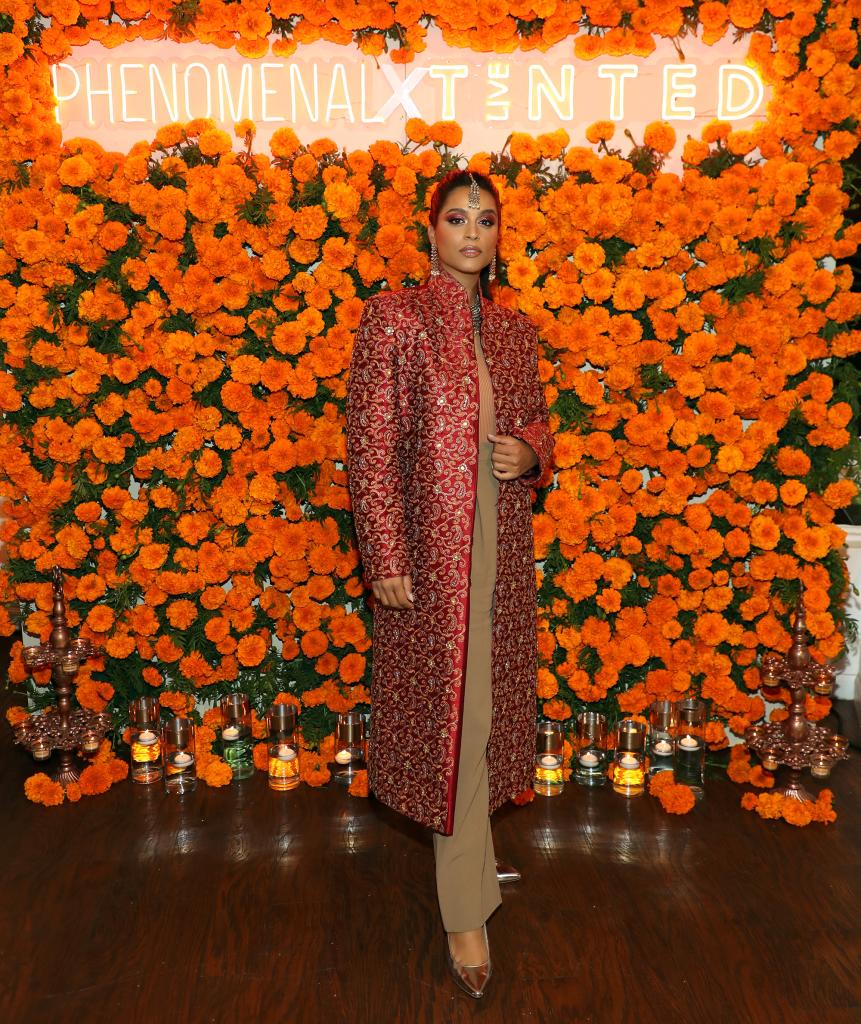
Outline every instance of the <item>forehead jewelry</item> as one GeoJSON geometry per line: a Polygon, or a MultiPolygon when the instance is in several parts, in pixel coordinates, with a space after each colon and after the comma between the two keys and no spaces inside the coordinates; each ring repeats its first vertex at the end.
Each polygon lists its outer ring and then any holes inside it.
{"type": "Polygon", "coordinates": [[[470,181],[468,197],[468,209],[479,209],[480,205],[480,188],[478,183],[474,177],[470,174],[470,181]]]}

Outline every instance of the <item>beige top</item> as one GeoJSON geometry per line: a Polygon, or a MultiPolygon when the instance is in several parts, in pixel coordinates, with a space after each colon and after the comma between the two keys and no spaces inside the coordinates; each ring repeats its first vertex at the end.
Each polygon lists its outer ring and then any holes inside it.
{"type": "Polygon", "coordinates": [[[479,444],[489,443],[487,439],[487,433],[495,433],[496,425],[493,394],[493,389],[489,373],[481,346],[478,334],[475,334],[475,349],[477,361],[480,400],[479,421],[479,444]]]}

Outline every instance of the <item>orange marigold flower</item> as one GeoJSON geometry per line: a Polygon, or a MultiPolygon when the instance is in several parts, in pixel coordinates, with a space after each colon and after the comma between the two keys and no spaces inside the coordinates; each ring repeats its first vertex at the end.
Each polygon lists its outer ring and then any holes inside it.
{"type": "Polygon", "coordinates": [[[265,657],[268,647],[264,638],[257,634],[243,636],[239,641],[236,653],[241,665],[248,667],[259,665],[265,657]]]}
{"type": "Polygon", "coordinates": [[[753,785],[759,788],[773,788],[775,782],[774,775],[768,772],[760,765],[756,765],[751,768],[748,781],[753,785]]]}
{"type": "Polygon", "coordinates": [[[615,132],[615,122],[607,120],[600,120],[587,127],[585,134],[588,141],[593,144],[597,144],[601,141],[609,141],[613,136],[615,132]]]}
{"type": "Polygon", "coordinates": [[[769,516],[762,514],[752,518],[749,528],[750,538],[753,544],[762,549],[771,550],[777,546],[781,535],[780,529],[774,519],[769,516]]]}
{"type": "Polygon", "coordinates": [[[512,158],[517,161],[524,164],[531,164],[537,162],[541,157],[541,152],[540,147],[535,139],[529,134],[518,132],[513,132],[510,141],[510,149],[512,158]]]}
{"type": "Polygon", "coordinates": [[[283,127],[276,130],[271,137],[269,145],[273,156],[280,159],[286,159],[298,152],[303,147],[296,133],[290,128],[283,127]]]}
{"type": "Polygon", "coordinates": [[[644,132],[644,144],[664,154],[670,153],[676,144],[676,134],[671,125],[662,121],[648,123],[644,132]]]}
{"type": "Polygon", "coordinates": [[[210,157],[227,153],[231,151],[232,147],[232,140],[229,134],[219,129],[212,128],[202,132],[198,138],[198,146],[203,154],[210,157]]]}
{"type": "Polygon", "coordinates": [[[79,786],[83,795],[96,795],[107,791],[111,786],[114,780],[111,772],[105,762],[97,762],[90,765],[82,771],[79,780],[79,786]]]}
{"type": "MultiPolygon", "coordinates": [[[[675,783],[663,789],[658,793],[658,798],[664,810],[670,813],[681,815],[687,813],[695,806],[696,800],[693,790],[687,785],[675,783]]],[[[672,774],[667,772],[662,774],[672,774]]]]}
{"type": "Polygon", "coordinates": [[[369,793],[369,787],[367,770],[363,769],[357,770],[351,783],[348,789],[348,794],[359,797],[368,797],[369,793]]]}
{"type": "Polygon", "coordinates": [[[806,561],[815,562],[823,558],[831,549],[831,539],[828,531],[820,527],[808,527],[801,530],[795,539],[794,552],[806,561]]]}
{"type": "Polygon", "coordinates": [[[790,447],[783,447],[778,452],[776,459],[777,468],[785,476],[805,476],[811,468],[811,460],[803,451],[790,447]]]}
{"type": "Polygon", "coordinates": [[[59,169],[59,178],[62,183],[71,187],[81,187],[96,178],[96,171],[83,155],[75,155],[63,161],[59,169]]]}
{"type": "Polygon", "coordinates": [[[440,121],[433,123],[430,127],[430,134],[433,141],[449,148],[454,148],[461,144],[463,137],[463,132],[461,127],[456,122],[450,121],[440,121]]]}
{"type": "Polygon", "coordinates": [[[61,804],[65,798],[63,787],[49,778],[45,773],[37,773],[26,780],[24,784],[24,791],[26,796],[30,801],[48,806],[55,806],[61,804]]]}
{"type": "Polygon", "coordinates": [[[199,774],[205,783],[211,787],[216,788],[224,786],[230,783],[233,777],[233,773],[231,768],[222,758],[214,757],[206,761],[205,766],[199,770],[199,774]]]}
{"type": "Polygon", "coordinates": [[[268,744],[265,742],[261,742],[254,745],[253,752],[253,760],[256,769],[260,771],[268,771],[269,761],[269,757],[268,744]]]}
{"type": "Polygon", "coordinates": [[[21,706],[12,706],[6,710],[6,719],[12,727],[26,721],[30,718],[30,714],[21,706]]]}
{"type": "Polygon", "coordinates": [[[571,717],[572,712],[570,706],[565,702],[559,699],[554,699],[545,702],[543,706],[543,714],[548,718],[562,721],[571,717]]]}

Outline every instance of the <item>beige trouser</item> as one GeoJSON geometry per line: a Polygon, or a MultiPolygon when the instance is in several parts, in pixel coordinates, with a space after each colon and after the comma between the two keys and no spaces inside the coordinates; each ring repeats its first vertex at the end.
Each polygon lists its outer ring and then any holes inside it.
{"type": "Polygon", "coordinates": [[[486,750],[491,724],[491,632],[496,561],[496,504],[498,484],[490,469],[491,443],[480,444],[477,494],[470,587],[469,631],[461,744],[453,832],[451,837],[433,833],[438,897],[444,927],[449,933],[480,928],[501,902],[489,816],[489,795],[486,750]]]}

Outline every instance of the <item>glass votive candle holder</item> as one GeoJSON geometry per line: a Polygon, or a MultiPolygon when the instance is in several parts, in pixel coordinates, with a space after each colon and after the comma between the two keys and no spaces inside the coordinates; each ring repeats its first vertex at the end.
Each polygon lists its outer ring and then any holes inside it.
{"type": "Polygon", "coordinates": [[[162,778],[161,747],[159,736],[160,728],[160,706],[156,697],[144,696],[132,701],[129,705],[130,727],[130,743],[131,777],[134,782],[144,784],[152,783],[162,778]]]}
{"type": "Polygon", "coordinates": [[[612,785],[616,792],[628,797],[641,794],[645,788],[646,764],[645,750],[646,742],[646,723],[624,718],[618,725],[617,747],[611,770],[612,785]]]}
{"type": "Polygon", "coordinates": [[[811,776],[818,778],[826,778],[829,776],[834,763],[834,759],[832,755],[828,753],[818,752],[812,756],[810,767],[811,776]]]}
{"type": "Polygon", "coordinates": [[[162,728],[162,742],[165,790],[169,793],[181,794],[193,791],[197,785],[195,747],[195,735],[193,722],[187,717],[177,716],[168,720],[162,728]]]}
{"type": "Polygon", "coordinates": [[[365,768],[365,725],[364,718],[360,712],[351,711],[339,714],[336,725],[333,778],[343,784],[351,784],[357,771],[365,768]]]}
{"type": "Polygon", "coordinates": [[[48,740],[44,738],[40,738],[32,742],[31,749],[31,753],[34,759],[41,761],[50,758],[52,751],[51,746],[48,740]]]}
{"type": "Polygon", "coordinates": [[[765,735],[765,731],[764,727],[760,725],[752,726],[745,730],[744,737],[745,745],[750,749],[757,747],[761,742],[765,735]]]}
{"type": "Polygon", "coordinates": [[[253,776],[254,770],[250,702],[247,694],[240,692],[226,695],[221,698],[220,705],[224,721],[221,734],[223,754],[225,760],[232,770],[234,780],[241,780],[253,776]]]}
{"type": "Polygon", "coordinates": [[[827,666],[819,666],[816,671],[814,687],[814,692],[818,695],[823,696],[827,696],[832,693],[834,681],[834,675],[832,669],[827,666]]]}
{"type": "Polygon", "coordinates": [[[371,711],[362,713],[362,717],[364,722],[364,754],[365,760],[367,763],[371,741],[371,711]]]}
{"type": "Polygon", "coordinates": [[[606,716],[598,712],[589,712],[583,711],[575,717],[574,745],[576,758],[574,776],[577,783],[586,786],[599,786],[606,782],[606,769],[608,754],[608,725],[606,716]]]}
{"type": "Polygon", "coordinates": [[[673,742],[675,730],[677,723],[677,714],[675,702],[667,700],[655,700],[649,708],[649,774],[654,775],[661,772],[673,769],[673,742]]]}
{"type": "Polygon", "coordinates": [[[564,740],[561,723],[557,721],[540,721],[537,726],[536,737],[536,756],[533,788],[536,793],[547,796],[560,795],[564,787],[563,767],[564,757],[564,740]]]}
{"type": "Polygon", "coordinates": [[[772,771],[776,771],[779,767],[780,761],[784,753],[783,748],[776,746],[769,746],[761,750],[760,757],[762,766],[765,770],[772,771]]]}
{"type": "Polygon", "coordinates": [[[677,702],[677,721],[675,738],[673,767],[676,782],[691,787],[697,800],[704,794],[705,744],[705,729],[707,718],[707,703],[699,698],[687,698],[677,702]]]}
{"type": "Polygon", "coordinates": [[[100,738],[97,732],[86,732],[82,738],[81,745],[81,750],[86,756],[97,752],[100,746],[100,738]]]}
{"type": "Polygon", "coordinates": [[[268,783],[270,788],[277,791],[286,791],[296,788],[300,782],[299,760],[295,734],[297,722],[296,706],[285,704],[274,704],[267,715],[267,721],[269,733],[268,746],[268,783]]]}
{"type": "Polygon", "coordinates": [[[830,746],[832,755],[835,760],[843,757],[846,753],[849,743],[847,736],[836,734],[830,738],[830,746]]]}

